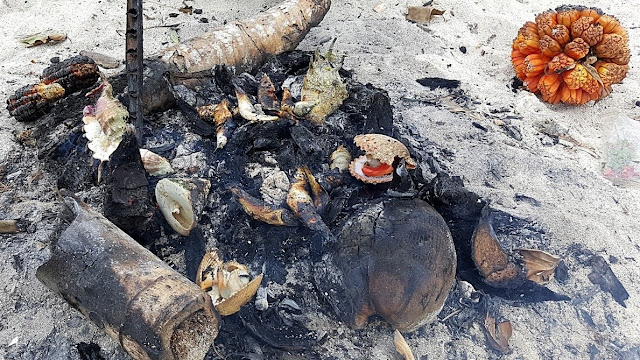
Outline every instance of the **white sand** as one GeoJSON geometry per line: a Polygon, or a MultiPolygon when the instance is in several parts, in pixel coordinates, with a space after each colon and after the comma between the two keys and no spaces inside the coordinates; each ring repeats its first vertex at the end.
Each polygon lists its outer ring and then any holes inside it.
{"type": "MultiPolygon", "coordinates": [[[[502,312],[514,324],[511,359],[550,359],[589,358],[590,345],[600,351],[596,358],[618,358],[620,353],[640,344],[640,270],[640,190],[615,186],[600,175],[608,124],[604,115],[614,112],[638,119],[640,108],[634,104],[640,99],[640,16],[634,1],[585,1],[581,5],[596,6],[617,17],[628,30],[632,55],[628,77],[605,100],[580,107],[547,105],[526,91],[512,92],[510,85],[514,74],[509,57],[511,43],[521,25],[540,12],[563,4],[549,0],[438,1],[434,5],[447,11],[444,16],[435,18],[424,30],[404,19],[406,5],[421,5],[420,1],[402,2],[387,0],[335,1],[325,20],[306,37],[300,48],[313,50],[320,40],[337,37],[335,51],[346,55],[345,67],[354,71],[355,79],[389,90],[398,120],[437,145],[427,147],[451,174],[463,177],[468,187],[492,202],[493,206],[536,221],[555,240],[547,251],[566,257],[571,277],[567,285],[550,284],[553,289],[573,297],[572,303],[551,303],[502,306],[502,312]],[[611,266],[630,294],[626,310],[588,281],[587,273],[567,249],[576,242],[608,259],[610,255],[620,260],[611,266]],[[414,81],[427,76],[461,80],[464,93],[474,101],[474,118],[410,100],[435,98],[445,92],[428,90],[414,81]],[[568,130],[569,135],[584,145],[583,149],[568,142],[555,145],[535,128],[539,122],[552,120],[568,130]],[[503,108],[507,111],[494,116],[514,115],[512,122],[521,130],[522,142],[507,136],[489,114],[490,110],[503,108]],[[540,205],[515,200],[516,194],[534,198],[540,205]],[[580,309],[590,314],[596,327],[588,326],[580,309]],[[486,133],[470,125],[473,120],[489,129],[486,133]],[[372,8],[381,2],[387,9],[377,14],[372,8]],[[466,55],[458,49],[466,46],[466,55]],[[447,157],[439,149],[449,150],[447,157]]],[[[124,1],[98,0],[84,1],[4,0],[0,5],[0,35],[4,41],[0,50],[0,98],[5,99],[18,87],[34,81],[52,57],[66,58],[88,49],[118,58],[124,58],[124,1]],[[69,39],[59,45],[25,48],[15,36],[51,29],[66,33],[69,39]]],[[[11,266],[13,255],[38,259],[34,238],[0,237],[0,288],[5,288],[0,297],[0,358],[58,358],[63,355],[39,353],[46,342],[61,341],[64,347],[82,341],[95,341],[103,347],[107,358],[123,358],[116,344],[34,279],[36,261],[26,261],[24,271],[11,266]],[[16,344],[6,347],[16,337],[16,344]]],[[[225,20],[244,17],[277,1],[240,4],[236,1],[192,1],[187,3],[204,11],[202,15],[167,16],[182,6],[182,1],[145,1],[146,27],[180,23],[179,37],[185,39],[225,20]],[[210,24],[199,23],[199,17],[208,17],[210,24]]],[[[478,322],[453,334],[439,322],[406,337],[418,358],[497,358],[486,344],[483,331],[478,322]]],[[[362,359],[389,358],[393,352],[391,330],[359,332],[338,325],[325,345],[329,357],[362,359]]],[[[14,142],[14,133],[24,127],[0,110],[0,161],[26,150],[14,142]]],[[[171,41],[168,28],[158,27],[145,31],[145,51],[149,53],[171,41]]],[[[31,217],[40,218],[47,207],[26,196],[22,205],[2,210],[5,216],[18,216],[25,208],[32,209],[31,217]]],[[[331,319],[323,319],[329,330],[336,326],[331,319]]]]}

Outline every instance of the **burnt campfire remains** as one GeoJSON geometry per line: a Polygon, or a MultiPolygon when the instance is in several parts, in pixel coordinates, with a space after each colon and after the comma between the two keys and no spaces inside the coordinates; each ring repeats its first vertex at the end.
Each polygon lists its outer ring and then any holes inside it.
{"type": "MultiPolygon", "coordinates": [[[[315,312],[357,328],[365,326],[370,316],[379,316],[396,329],[409,332],[437,318],[439,311],[454,299],[446,300],[456,279],[468,282],[485,297],[480,302],[491,302],[492,296],[521,302],[569,300],[563,295],[553,292],[529,275],[531,263],[522,252],[507,253],[504,249],[547,248],[550,239],[538,225],[491,208],[487,202],[465,188],[460,179],[444,173],[426,153],[413,148],[406,134],[413,133],[403,124],[396,124],[388,93],[369,84],[360,84],[335,62],[331,63],[346,86],[346,97],[323,121],[307,120],[300,93],[313,58],[336,56],[294,51],[275,56],[252,73],[236,73],[233,67],[220,66],[194,77],[165,73],[153,62],[146,63],[145,108],[141,147],[168,159],[173,172],[151,177],[144,167],[134,132],[127,129],[108,162],[93,159],[83,132],[83,110],[96,99],[85,96],[98,77],[58,97],[47,99],[39,88],[22,89],[8,101],[14,116],[27,122],[44,171],[54,176],[77,216],[62,211],[60,228],[52,240],[52,260],[39,270],[39,278],[108,332],[112,332],[130,355],[150,351],[143,345],[151,339],[163,350],[150,356],[177,356],[188,353],[180,346],[205,347],[206,358],[240,358],[261,346],[265,358],[277,358],[282,351],[297,352],[308,358],[318,357],[318,346],[332,334],[308,327],[309,314],[315,312]],[[71,245],[91,253],[92,240],[79,243],[82,221],[89,221],[89,211],[105,220],[90,220],[120,228],[126,234],[113,241],[120,244],[129,235],[165,263],[153,265],[168,274],[179,273],[195,283],[201,259],[212,249],[248,268],[251,276],[264,275],[256,298],[229,316],[211,315],[211,303],[201,300],[186,283],[177,288],[190,296],[187,301],[198,315],[185,318],[192,323],[174,324],[169,335],[154,327],[112,328],[119,323],[116,307],[94,315],[90,306],[124,306],[131,279],[121,275],[110,280],[119,302],[91,304],[91,296],[76,294],[81,290],[60,285],[67,281],[86,281],[87,274],[62,268],[71,245]],[[407,158],[395,157],[389,182],[367,183],[357,179],[344,167],[346,155],[355,158],[365,153],[353,140],[362,134],[382,134],[407,146],[407,158]],[[186,229],[178,233],[161,212],[155,190],[165,177],[195,184],[184,196],[194,207],[190,218],[176,219],[186,229]],[[187,336],[215,336],[215,347],[178,339],[190,328],[203,330],[187,336]],[[243,113],[241,97],[247,96],[251,104],[263,104],[262,109],[252,108],[253,116],[243,113]],[[224,122],[214,115],[215,106],[225,103],[224,122]],[[281,104],[264,102],[265,90],[281,104]],[[71,279],[60,280],[60,272],[70,272],[71,279]],[[201,324],[214,318],[216,329],[201,324]],[[343,165],[331,163],[339,157],[343,165]]],[[[126,104],[124,74],[109,79],[115,98],[126,104]]],[[[59,64],[91,66],[91,59],[76,58],[59,64]]],[[[130,245],[126,241],[123,249],[108,250],[102,256],[123,256],[130,245]]],[[[92,275],[106,277],[114,270],[101,266],[92,275]]],[[[558,262],[546,270],[552,275],[558,262]]]]}

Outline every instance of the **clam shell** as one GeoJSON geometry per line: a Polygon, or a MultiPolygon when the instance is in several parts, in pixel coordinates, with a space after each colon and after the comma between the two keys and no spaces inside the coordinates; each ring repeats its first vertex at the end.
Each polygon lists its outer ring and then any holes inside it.
{"type": "Polygon", "coordinates": [[[370,177],[366,175],[362,172],[362,168],[368,160],[365,154],[353,160],[349,166],[349,170],[352,176],[361,181],[371,184],[377,184],[389,182],[393,180],[393,174],[389,174],[384,176],[374,177],[370,177]]]}
{"type": "Polygon", "coordinates": [[[381,134],[362,134],[354,137],[354,143],[368,155],[384,163],[391,165],[396,157],[404,158],[408,169],[414,169],[417,165],[414,159],[412,159],[406,146],[399,141],[391,137],[381,134]]]}

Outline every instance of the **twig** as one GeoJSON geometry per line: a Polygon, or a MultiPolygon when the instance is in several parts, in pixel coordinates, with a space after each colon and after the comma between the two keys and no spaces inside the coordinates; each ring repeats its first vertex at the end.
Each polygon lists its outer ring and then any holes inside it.
{"type": "Polygon", "coordinates": [[[457,309],[439,321],[442,323],[443,323],[447,320],[463,311],[463,309],[457,309]]]}

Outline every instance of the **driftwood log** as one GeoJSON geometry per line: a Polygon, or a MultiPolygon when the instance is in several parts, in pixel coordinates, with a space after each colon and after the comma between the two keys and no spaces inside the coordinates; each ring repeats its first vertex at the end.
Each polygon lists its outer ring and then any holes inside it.
{"type": "Polygon", "coordinates": [[[132,359],[203,359],[218,333],[219,317],[212,304],[210,297],[196,285],[175,271],[102,216],[83,203],[68,196],[65,201],[75,215],[75,219],[61,234],[57,242],[53,244],[51,259],[37,270],[36,276],[50,288],[61,294],[63,298],[122,345],[132,359]]]}
{"type": "Polygon", "coordinates": [[[235,66],[238,72],[249,71],[261,64],[269,57],[287,51],[295,49],[312,27],[317,25],[323,19],[331,4],[331,0],[286,0],[255,17],[242,21],[231,22],[225,26],[186,41],[180,44],[163,49],[151,59],[156,58],[169,66],[169,71],[189,74],[210,70],[217,65],[228,65],[235,66]]]}

